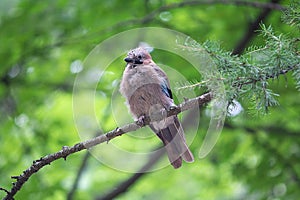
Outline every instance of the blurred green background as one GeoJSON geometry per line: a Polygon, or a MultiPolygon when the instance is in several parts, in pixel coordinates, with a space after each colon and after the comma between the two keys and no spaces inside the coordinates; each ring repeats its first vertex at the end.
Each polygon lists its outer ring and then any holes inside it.
{"type": "MultiPolygon", "coordinates": [[[[81,141],[75,126],[72,104],[73,84],[85,58],[102,41],[122,31],[140,27],[163,27],[173,29],[190,36],[201,43],[207,40],[218,41],[225,50],[234,50],[248,32],[249,26],[265,9],[231,4],[218,4],[213,1],[208,4],[199,3],[192,6],[181,5],[177,8],[170,6],[182,1],[170,0],[150,0],[132,1],[110,0],[103,1],[93,0],[82,1],[52,0],[43,1],[27,0],[1,0],[0,5],[0,146],[0,187],[10,189],[12,181],[11,176],[20,174],[31,165],[33,160],[58,151],[64,146],[71,146],[81,141]]],[[[158,171],[144,174],[123,193],[115,198],[122,199],[300,199],[300,109],[299,94],[289,72],[287,75],[269,83],[274,91],[279,94],[278,100],[280,105],[271,109],[268,115],[254,115],[248,109],[248,102],[240,102],[244,109],[239,115],[227,118],[224,129],[213,151],[203,159],[196,158],[193,164],[185,164],[176,171],[170,165],[158,171]]],[[[134,174],[119,171],[103,164],[84,150],[68,157],[66,161],[60,159],[45,167],[31,177],[17,194],[16,199],[98,199],[116,188],[134,174]]],[[[97,118],[104,133],[117,127],[115,115],[110,108],[112,94],[116,93],[125,64],[120,57],[111,64],[110,74],[97,85],[96,102],[97,118]]],[[[281,19],[282,11],[271,10],[263,21],[267,25],[272,25],[276,32],[299,37],[299,31],[283,23],[281,19]]],[[[196,157],[208,127],[209,120],[205,107],[201,111],[200,126],[190,148],[196,157]]],[[[183,60],[178,60],[165,52],[153,50],[152,56],[155,61],[166,64],[182,71],[183,60]]],[[[125,148],[135,148],[132,138],[134,134],[152,134],[147,128],[113,140],[125,148]]],[[[184,70],[183,74],[188,81],[200,80],[193,70],[184,70]]],[[[255,34],[246,47],[264,44],[263,38],[255,34]]],[[[137,143],[151,149],[157,147],[161,142],[154,137],[149,144],[137,143]]],[[[92,128],[89,137],[94,135],[97,130],[92,128]]],[[[286,7],[290,1],[280,1],[286,7]]],[[[117,112],[128,113],[124,105],[124,109],[117,112]]],[[[0,197],[4,197],[6,192],[0,191],[0,197]]],[[[82,110],[86,104],[82,100],[82,110]]],[[[119,101],[123,103],[124,99],[120,97],[119,101]]],[[[132,119],[127,117],[127,123],[132,119]]],[[[99,149],[106,144],[100,144],[99,149]]]]}

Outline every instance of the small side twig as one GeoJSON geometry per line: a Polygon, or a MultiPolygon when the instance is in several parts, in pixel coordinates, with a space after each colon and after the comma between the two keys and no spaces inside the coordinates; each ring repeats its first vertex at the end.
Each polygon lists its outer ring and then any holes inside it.
{"type": "Polygon", "coordinates": [[[277,78],[281,75],[284,75],[291,71],[295,70],[296,69],[298,65],[296,65],[294,66],[288,67],[287,69],[283,69],[279,71],[279,72],[275,74],[271,74],[267,75],[263,78],[262,76],[255,79],[251,78],[248,78],[248,80],[244,82],[237,82],[233,83],[233,85],[231,86],[236,87],[241,88],[241,87],[246,85],[251,84],[262,81],[263,79],[267,80],[268,79],[272,79],[277,78]]]}
{"type": "Polygon", "coordinates": [[[3,191],[7,193],[8,195],[9,193],[9,191],[4,188],[0,187],[0,191],[3,191]]]}

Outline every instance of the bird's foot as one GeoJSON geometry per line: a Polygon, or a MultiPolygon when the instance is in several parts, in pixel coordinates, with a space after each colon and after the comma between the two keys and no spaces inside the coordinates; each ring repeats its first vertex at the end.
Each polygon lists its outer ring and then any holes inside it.
{"type": "Polygon", "coordinates": [[[138,126],[143,127],[145,124],[145,116],[143,115],[141,116],[137,119],[136,123],[138,126]]]}
{"type": "Polygon", "coordinates": [[[176,110],[178,107],[175,105],[171,105],[167,110],[167,111],[176,110]]]}

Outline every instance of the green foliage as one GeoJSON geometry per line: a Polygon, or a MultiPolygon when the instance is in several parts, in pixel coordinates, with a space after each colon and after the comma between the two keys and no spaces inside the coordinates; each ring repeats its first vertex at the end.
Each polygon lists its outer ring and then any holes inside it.
{"type": "Polygon", "coordinates": [[[260,47],[251,47],[242,56],[233,55],[228,51],[224,51],[218,43],[211,41],[206,41],[203,45],[186,43],[183,48],[199,53],[199,57],[203,53],[203,49],[211,56],[222,77],[212,79],[185,85],[180,87],[179,90],[186,89],[192,89],[195,87],[202,87],[213,81],[223,81],[226,86],[228,104],[233,104],[233,99],[242,98],[242,100],[249,99],[252,104],[251,109],[264,113],[268,112],[270,106],[279,105],[275,97],[280,95],[273,92],[269,87],[269,79],[278,79],[279,76],[284,75],[290,71],[293,71],[293,74],[296,80],[296,87],[299,87],[299,66],[300,60],[297,44],[294,39],[288,38],[282,34],[278,35],[275,34],[271,26],[267,27],[262,24],[261,27],[261,35],[266,42],[264,46],[260,47]]]}
{"type": "MultiPolygon", "coordinates": [[[[194,70],[188,68],[189,62],[161,50],[154,50],[152,56],[155,61],[170,66],[181,74],[194,85],[185,84],[181,92],[188,97],[187,87],[201,95],[206,89],[205,85],[210,81],[224,81],[228,100],[234,105],[233,98],[242,104],[243,110],[237,116],[228,118],[220,138],[212,152],[205,158],[201,160],[196,157],[209,125],[209,107],[201,108],[201,117],[199,129],[187,127],[185,131],[196,159],[192,164],[184,163],[182,168],[175,170],[170,166],[154,172],[146,174],[117,199],[299,199],[300,173],[300,117],[300,93],[294,87],[300,88],[299,41],[299,4],[296,0],[283,12],[274,10],[261,27],[260,36],[253,39],[245,53],[240,56],[232,55],[231,51],[247,31],[250,22],[255,20],[262,10],[255,7],[218,4],[200,4],[167,9],[161,12],[156,11],[162,6],[171,5],[182,1],[174,0],[129,1],[113,0],[102,1],[94,0],[83,1],[51,0],[46,1],[24,0],[2,0],[0,8],[0,142],[0,187],[11,189],[12,176],[18,175],[32,164],[33,160],[58,151],[64,146],[70,146],[80,141],[73,117],[72,101],[73,85],[80,68],[76,68],[96,45],[119,32],[137,27],[154,26],[164,27],[183,32],[203,44],[199,46],[188,45],[184,46],[197,53],[200,48],[210,54],[221,76],[205,80],[194,70]],[[269,115],[249,115],[249,110],[261,113],[270,111],[269,115]],[[157,12],[148,21],[142,20],[152,12],[157,12]],[[282,15],[284,20],[288,25],[281,22],[282,15]],[[190,137],[197,131],[195,138],[190,137]]],[[[85,151],[69,156],[66,161],[58,160],[45,167],[31,177],[17,194],[15,199],[65,199],[71,189],[83,160],[85,151]]],[[[103,131],[105,132],[132,121],[123,103],[123,98],[111,98],[118,93],[118,85],[124,66],[121,56],[109,66],[103,78],[96,86],[95,101],[95,113],[103,131]],[[117,121],[121,116],[126,119],[121,123],[117,121]],[[114,111],[110,110],[110,105],[114,106],[114,111]]],[[[115,189],[119,183],[129,178],[133,174],[118,171],[90,156],[81,176],[73,199],[93,199],[115,189]]],[[[110,143],[119,145],[129,151],[141,150],[146,151],[158,146],[160,142],[147,128],[115,139],[110,143]],[[152,136],[151,140],[135,140],[137,136],[152,136]]],[[[91,131],[86,134],[86,138],[94,137],[99,130],[89,126],[91,131]]],[[[86,99],[81,98],[80,109],[86,112],[86,99]]],[[[180,84],[182,80],[173,80],[172,86],[180,84]]],[[[106,144],[102,144],[97,147],[100,151],[105,149],[106,144]]],[[[0,198],[5,197],[5,192],[0,190],[0,198]]],[[[282,5],[287,7],[288,1],[283,1],[282,5]]],[[[193,117],[186,119],[191,122],[193,117]]]]}
{"type": "Polygon", "coordinates": [[[282,17],[285,22],[293,26],[296,26],[299,30],[300,28],[300,2],[298,1],[292,0],[289,7],[285,10],[283,17],[282,17]]]}

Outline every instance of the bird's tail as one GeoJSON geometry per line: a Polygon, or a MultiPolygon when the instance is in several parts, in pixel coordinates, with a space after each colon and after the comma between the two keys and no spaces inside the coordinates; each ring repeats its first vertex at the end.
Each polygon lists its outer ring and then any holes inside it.
{"type": "Polygon", "coordinates": [[[182,159],[186,161],[187,162],[193,162],[194,158],[186,143],[186,142],[183,129],[176,115],[171,117],[168,117],[166,123],[166,127],[165,127],[158,129],[158,128],[154,126],[149,126],[153,129],[164,144],[168,155],[168,157],[171,163],[174,168],[178,168],[181,167],[182,163],[182,159]]]}

